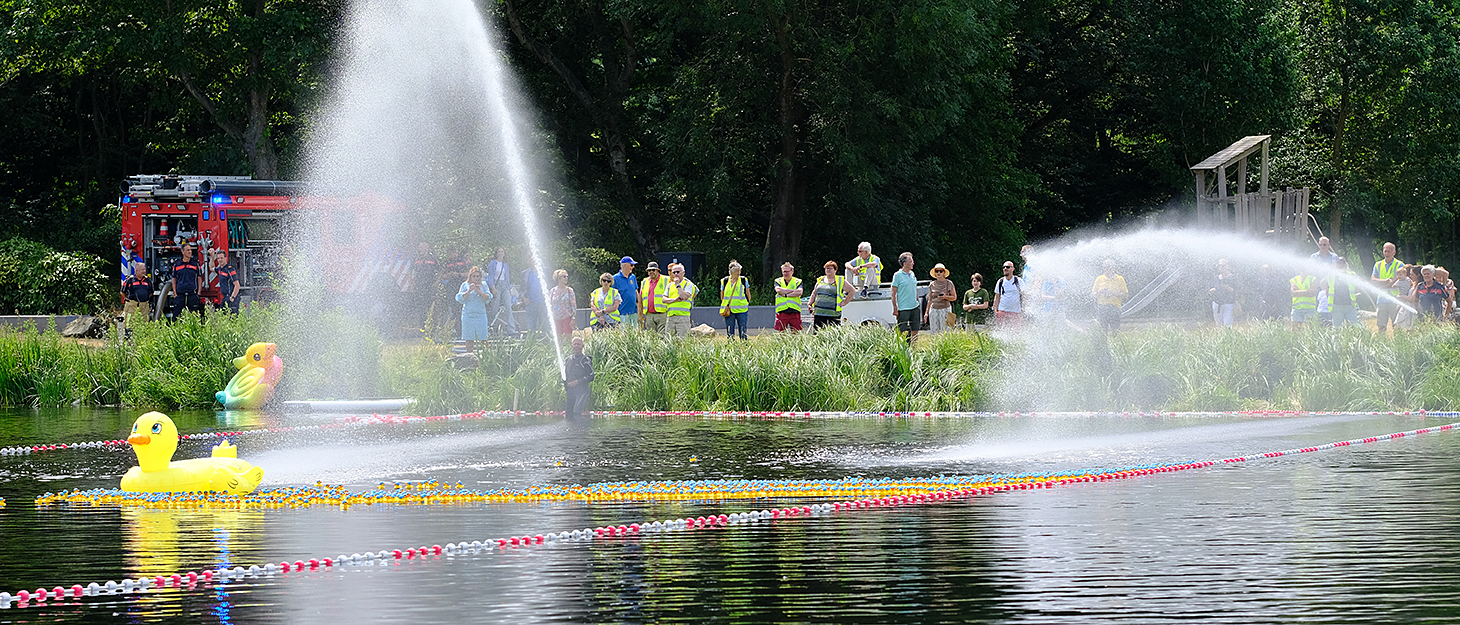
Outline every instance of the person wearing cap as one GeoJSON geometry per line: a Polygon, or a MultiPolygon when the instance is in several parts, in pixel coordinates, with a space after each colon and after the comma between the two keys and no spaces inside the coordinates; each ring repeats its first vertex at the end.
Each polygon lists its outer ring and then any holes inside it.
{"type": "Polygon", "coordinates": [[[917,281],[914,271],[914,258],[910,252],[904,252],[897,257],[901,269],[893,274],[892,285],[892,303],[898,331],[906,333],[908,343],[910,346],[921,328],[922,317],[918,294],[917,281]]]}
{"type": "Polygon", "coordinates": [[[782,277],[775,280],[774,284],[776,313],[774,329],[779,332],[791,329],[798,331],[803,329],[800,300],[803,293],[802,281],[794,276],[794,266],[786,261],[781,267],[782,277]]]}
{"type": "Polygon", "coordinates": [[[952,304],[958,297],[956,287],[948,277],[950,271],[941,263],[937,263],[930,272],[933,279],[929,286],[927,311],[924,316],[924,324],[928,327],[928,331],[933,334],[945,331],[952,327],[955,322],[949,319],[953,316],[951,308],[952,304]]]}
{"type": "Polygon", "coordinates": [[[686,337],[691,326],[690,319],[693,301],[697,293],[697,286],[685,277],[685,266],[680,263],[671,263],[669,267],[670,277],[669,283],[665,290],[664,299],[667,308],[666,319],[666,329],[672,336],[686,337]]]}
{"type": "Polygon", "coordinates": [[[589,324],[593,329],[598,330],[615,328],[621,323],[619,292],[613,288],[613,276],[607,273],[602,273],[599,279],[600,287],[590,294],[590,304],[591,308],[589,324]]]}
{"type": "Polygon", "coordinates": [[[504,247],[497,247],[493,259],[486,264],[484,281],[490,292],[494,294],[488,316],[492,324],[500,327],[504,324],[506,333],[515,336],[518,332],[515,316],[512,311],[510,268],[504,247]]]}
{"type": "Polygon", "coordinates": [[[807,305],[813,313],[813,331],[825,326],[840,324],[842,320],[842,308],[852,298],[852,291],[848,286],[844,276],[838,274],[838,264],[834,261],[827,261],[824,265],[824,275],[817,280],[807,305]]]}
{"type": "Polygon", "coordinates": [[[173,296],[172,320],[177,320],[185,308],[193,310],[201,316],[205,314],[201,299],[202,281],[199,277],[203,269],[194,257],[195,247],[193,243],[185,243],[182,247],[182,257],[173,264],[172,276],[169,282],[173,296]]]}
{"type": "Polygon", "coordinates": [[[650,261],[647,265],[648,276],[641,291],[641,300],[639,308],[642,312],[640,316],[642,329],[656,332],[666,332],[668,327],[667,319],[668,305],[666,296],[670,281],[667,277],[661,276],[658,262],[650,261]]]}
{"type": "Polygon", "coordinates": [[[721,303],[720,308],[722,317],[726,320],[727,338],[734,338],[738,327],[739,337],[743,340],[747,340],[747,320],[749,307],[748,290],[748,281],[741,273],[743,268],[739,262],[732,259],[728,267],[729,275],[720,281],[721,303]]]}
{"type": "Polygon", "coordinates": [[[879,257],[871,253],[871,243],[863,241],[859,244],[856,257],[846,263],[846,282],[850,283],[851,289],[864,295],[869,291],[878,291],[880,284],[881,274],[883,267],[879,257]]]}
{"type": "Polygon", "coordinates": [[[639,316],[642,303],[638,297],[639,284],[637,276],[633,273],[636,263],[631,256],[623,256],[620,261],[621,270],[612,276],[613,288],[618,292],[621,301],[618,311],[619,323],[626,328],[639,327],[639,316]]]}

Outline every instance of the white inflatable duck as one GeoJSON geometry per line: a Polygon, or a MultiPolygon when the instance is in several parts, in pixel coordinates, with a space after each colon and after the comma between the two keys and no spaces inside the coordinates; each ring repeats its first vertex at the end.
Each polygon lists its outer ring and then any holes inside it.
{"type": "Polygon", "coordinates": [[[238,495],[251,493],[260,484],[264,470],[238,458],[236,447],[225,441],[214,447],[211,457],[178,461],[170,461],[178,445],[179,437],[175,425],[167,415],[157,412],[148,412],[137,419],[127,440],[137,455],[139,465],[130,469],[121,480],[121,490],[132,492],[196,492],[215,491],[238,495]]]}

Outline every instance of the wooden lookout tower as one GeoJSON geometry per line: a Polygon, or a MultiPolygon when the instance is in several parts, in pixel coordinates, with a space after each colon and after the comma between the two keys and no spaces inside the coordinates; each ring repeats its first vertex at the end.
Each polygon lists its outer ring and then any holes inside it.
{"type": "Polygon", "coordinates": [[[1269,191],[1269,155],[1270,135],[1255,135],[1242,138],[1192,167],[1196,181],[1197,221],[1199,227],[1301,240],[1309,237],[1309,188],[1302,188],[1273,192],[1269,191]],[[1249,159],[1258,155],[1257,191],[1249,192],[1250,171],[1249,159]]]}

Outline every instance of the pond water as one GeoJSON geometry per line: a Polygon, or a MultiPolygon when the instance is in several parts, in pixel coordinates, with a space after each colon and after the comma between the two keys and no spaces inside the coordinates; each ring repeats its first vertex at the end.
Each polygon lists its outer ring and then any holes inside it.
{"type": "MultiPolygon", "coordinates": [[[[475,622],[998,622],[1339,622],[1452,621],[1460,617],[1460,462],[1460,433],[1438,433],[1312,453],[1130,479],[717,528],[414,559],[239,580],[216,586],[80,598],[0,610],[0,622],[79,621],[306,623],[469,620],[475,622]]],[[[546,417],[371,426],[237,437],[241,457],[266,469],[265,486],[335,483],[363,491],[385,480],[436,479],[481,488],[643,479],[910,477],[1066,470],[1205,460],[1313,445],[1449,423],[1453,417],[1335,415],[1134,417],[1104,416],[743,421],[612,417],[574,426],[546,417]]],[[[794,500],[632,503],[483,504],[250,510],[157,510],[33,505],[36,494],[63,489],[113,487],[135,459],[128,447],[0,457],[1,591],[324,556],[767,508],[794,500]]],[[[0,412],[0,446],[118,438],[130,427],[135,411],[76,410],[0,412]]],[[[326,423],[329,415],[174,413],[182,432],[326,423]]],[[[211,442],[183,441],[177,458],[203,456],[211,442]]]]}

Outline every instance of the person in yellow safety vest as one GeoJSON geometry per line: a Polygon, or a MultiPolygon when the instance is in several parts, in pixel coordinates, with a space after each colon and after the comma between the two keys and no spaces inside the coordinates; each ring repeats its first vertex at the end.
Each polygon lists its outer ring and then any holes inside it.
{"type": "Polygon", "coordinates": [[[743,340],[747,340],[747,320],[749,307],[748,290],[748,281],[741,274],[743,268],[737,261],[732,259],[729,265],[729,275],[721,279],[720,287],[721,295],[721,315],[726,321],[727,338],[734,338],[738,326],[739,337],[743,340]]]}
{"type": "Polygon", "coordinates": [[[840,324],[842,320],[842,308],[851,298],[851,291],[847,286],[845,278],[837,273],[838,265],[835,261],[828,261],[824,265],[825,275],[818,279],[814,286],[808,304],[813,314],[813,330],[817,330],[824,326],[840,324]]]}
{"type": "Polygon", "coordinates": [[[670,275],[670,281],[663,296],[668,308],[667,317],[667,330],[672,335],[682,337],[687,336],[690,325],[690,315],[693,301],[698,289],[692,282],[685,278],[685,266],[676,262],[669,265],[670,275]]]}
{"type": "Polygon", "coordinates": [[[642,329],[657,332],[665,332],[667,328],[667,320],[668,304],[666,296],[670,282],[668,276],[661,276],[660,269],[657,262],[650,261],[647,266],[648,277],[641,283],[640,297],[642,302],[640,320],[642,329]]]}
{"type": "Polygon", "coordinates": [[[620,321],[620,315],[619,308],[622,302],[622,297],[613,285],[613,276],[604,272],[600,277],[600,287],[591,293],[590,300],[591,311],[590,326],[594,329],[605,329],[618,327],[620,321]]]}
{"type": "Polygon", "coordinates": [[[1402,277],[1403,262],[1395,257],[1397,249],[1393,242],[1385,242],[1382,247],[1382,258],[1375,263],[1371,275],[1371,284],[1388,292],[1389,296],[1376,298],[1376,323],[1378,332],[1386,332],[1396,319],[1398,315],[1400,303],[1398,298],[1407,295],[1394,288],[1395,283],[1402,277]]]}
{"type": "Polygon", "coordinates": [[[881,274],[883,267],[879,257],[871,253],[871,243],[863,241],[859,244],[857,256],[847,262],[845,278],[855,293],[860,293],[864,298],[869,291],[878,291],[881,281],[881,274]]]}
{"type": "Polygon", "coordinates": [[[794,276],[794,267],[791,263],[787,262],[781,266],[782,277],[775,280],[774,284],[776,295],[775,305],[776,309],[775,331],[782,331],[792,329],[799,331],[803,329],[801,314],[800,299],[803,293],[802,281],[794,276]]]}
{"type": "Polygon", "coordinates": [[[1292,306],[1290,318],[1292,323],[1297,324],[1303,323],[1317,315],[1317,290],[1315,286],[1316,278],[1309,274],[1299,274],[1290,279],[1290,289],[1292,300],[1292,306]]]}
{"type": "Polygon", "coordinates": [[[1341,257],[1334,263],[1334,272],[1329,274],[1325,282],[1325,291],[1330,310],[1331,326],[1336,327],[1342,327],[1346,325],[1358,325],[1357,308],[1358,302],[1357,289],[1354,284],[1340,277],[1353,275],[1345,258],[1341,257]]]}

